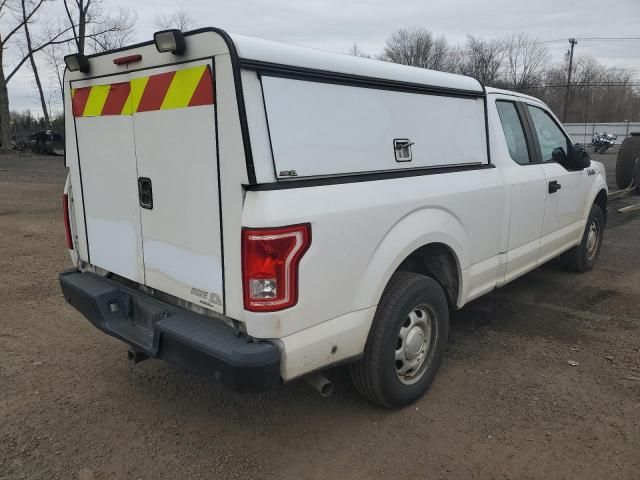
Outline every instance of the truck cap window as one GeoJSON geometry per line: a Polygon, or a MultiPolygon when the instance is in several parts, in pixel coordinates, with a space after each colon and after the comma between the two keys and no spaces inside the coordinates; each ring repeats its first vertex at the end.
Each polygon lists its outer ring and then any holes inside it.
{"type": "Polygon", "coordinates": [[[530,158],[523,126],[520,119],[514,103],[509,101],[497,101],[496,104],[507,144],[511,158],[516,162],[523,165],[530,163],[530,158]]]}
{"type": "Polygon", "coordinates": [[[559,147],[563,149],[566,154],[568,151],[568,140],[561,129],[546,111],[538,107],[527,105],[528,110],[531,116],[534,126],[535,133],[539,143],[543,162],[553,161],[552,151],[559,147]]]}

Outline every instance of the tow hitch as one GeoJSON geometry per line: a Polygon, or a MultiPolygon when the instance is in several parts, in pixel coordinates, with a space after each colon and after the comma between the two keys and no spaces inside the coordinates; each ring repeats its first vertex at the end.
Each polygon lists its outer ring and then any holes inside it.
{"type": "Polygon", "coordinates": [[[128,360],[131,367],[145,360],[149,359],[149,357],[142,352],[139,351],[132,348],[129,348],[127,354],[128,360]]]}

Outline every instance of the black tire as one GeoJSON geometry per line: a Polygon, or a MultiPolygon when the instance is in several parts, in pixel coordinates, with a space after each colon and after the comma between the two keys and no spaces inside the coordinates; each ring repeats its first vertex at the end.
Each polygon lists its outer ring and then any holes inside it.
{"type": "MultiPolygon", "coordinates": [[[[449,325],[449,311],[446,296],[441,286],[434,280],[425,276],[408,272],[396,272],[391,279],[378,306],[364,352],[364,356],[350,366],[350,375],[355,386],[359,393],[372,402],[388,408],[400,408],[410,404],[420,398],[432,383],[441,364],[447,345],[449,325]],[[398,372],[398,361],[396,355],[398,351],[406,351],[412,342],[407,341],[407,347],[401,347],[401,329],[407,329],[406,324],[411,322],[410,318],[424,318],[419,315],[420,311],[427,311],[426,321],[430,325],[428,332],[422,338],[430,337],[429,345],[421,348],[426,352],[418,357],[425,358],[415,372],[415,380],[402,376],[398,372]]],[[[408,337],[417,326],[410,329],[408,337]]]]}
{"type": "Polygon", "coordinates": [[[640,137],[634,136],[630,136],[625,139],[621,145],[617,156],[616,169],[616,184],[621,189],[625,189],[630,185],[633,178],[633,170],[636,158],[640,158],[640,137]]]}
{"type": "Polygon", "coordinates": [[[563,254],[562,259],[564,264],[569,270],[581,273],[589,271],[594,267],[600,254],[601,249],[604,236],[605,222],[604,213],[599,205],[595,204],[592,207],[586,224],[581,243],[563,254]],[[595,247],[592,251],[589,240],[589,235],[592,228],[596,228],[597,234],[595,247]]]}

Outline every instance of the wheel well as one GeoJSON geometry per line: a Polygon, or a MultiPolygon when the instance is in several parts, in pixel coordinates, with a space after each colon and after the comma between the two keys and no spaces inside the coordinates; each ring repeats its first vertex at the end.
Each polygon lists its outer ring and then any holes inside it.
{"type": "Polygon", "coordinates": [[[606,226],[607,218],[607,204],[608,200],[606,190],[602,189],[595,198],[594,203],[598,205],[602,209],[604,217],[605,223],[606,226]]]}
{"type": "Polygon", "coordinates": [[[397,270],[422,274],[431,277],[441,285],[445,292],[450,307],[455,308],[457,303],[460,285],[460,277],[457,260],[454,253],[446,245],[438,243],[432,243],[419,248],[410,254],[399,266],[397,270]]]}

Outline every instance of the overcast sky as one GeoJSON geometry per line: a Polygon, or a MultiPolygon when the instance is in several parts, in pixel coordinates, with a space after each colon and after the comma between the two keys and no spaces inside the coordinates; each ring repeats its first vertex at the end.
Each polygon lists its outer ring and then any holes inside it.
{"type": "MultiPolygon", "coordinates": [[[[393,0],[380,1],[368,0],[230,0],[186,0],[179,2],[148,0],[123,1],[117,0],[104,0],[104,9],[122,7],[137,10],[136,41],[152,39],[154,18],[160,12],[171,13],[179,4],[197,19],[198,26],[218,26],[231,32],[345,53],[354,42],[367,53],[376,54],[382,50],[386,38],[397,28],[417,26],[426,27],[437,35],[444,35],[450,43],[463,43],[467,34],[488,38],[495,38],[522,31],[541,41],[586,37],[640,37],[640,0],[617,0],[613,3],[594,0],[393,0]]],[[[606,65],[634,68],[635,78],[640,78],[640,40],[612,41],[579,41],[575,51],[576,56],[591,55],[606,65]]],[[[30,69],[26,63],[22,70],[9,84],[11,110],[30,108],[34,112],[41,112],[30,69]]],[[[554,62],[560,61],[568,46],[568,42],[548,44],[554,62]]],[[[46,12],[48,19],[63,13],[55,8],[46,12]]],[[[9,49],[7,57],[9,66],[13,58],[9,49]]]]}

